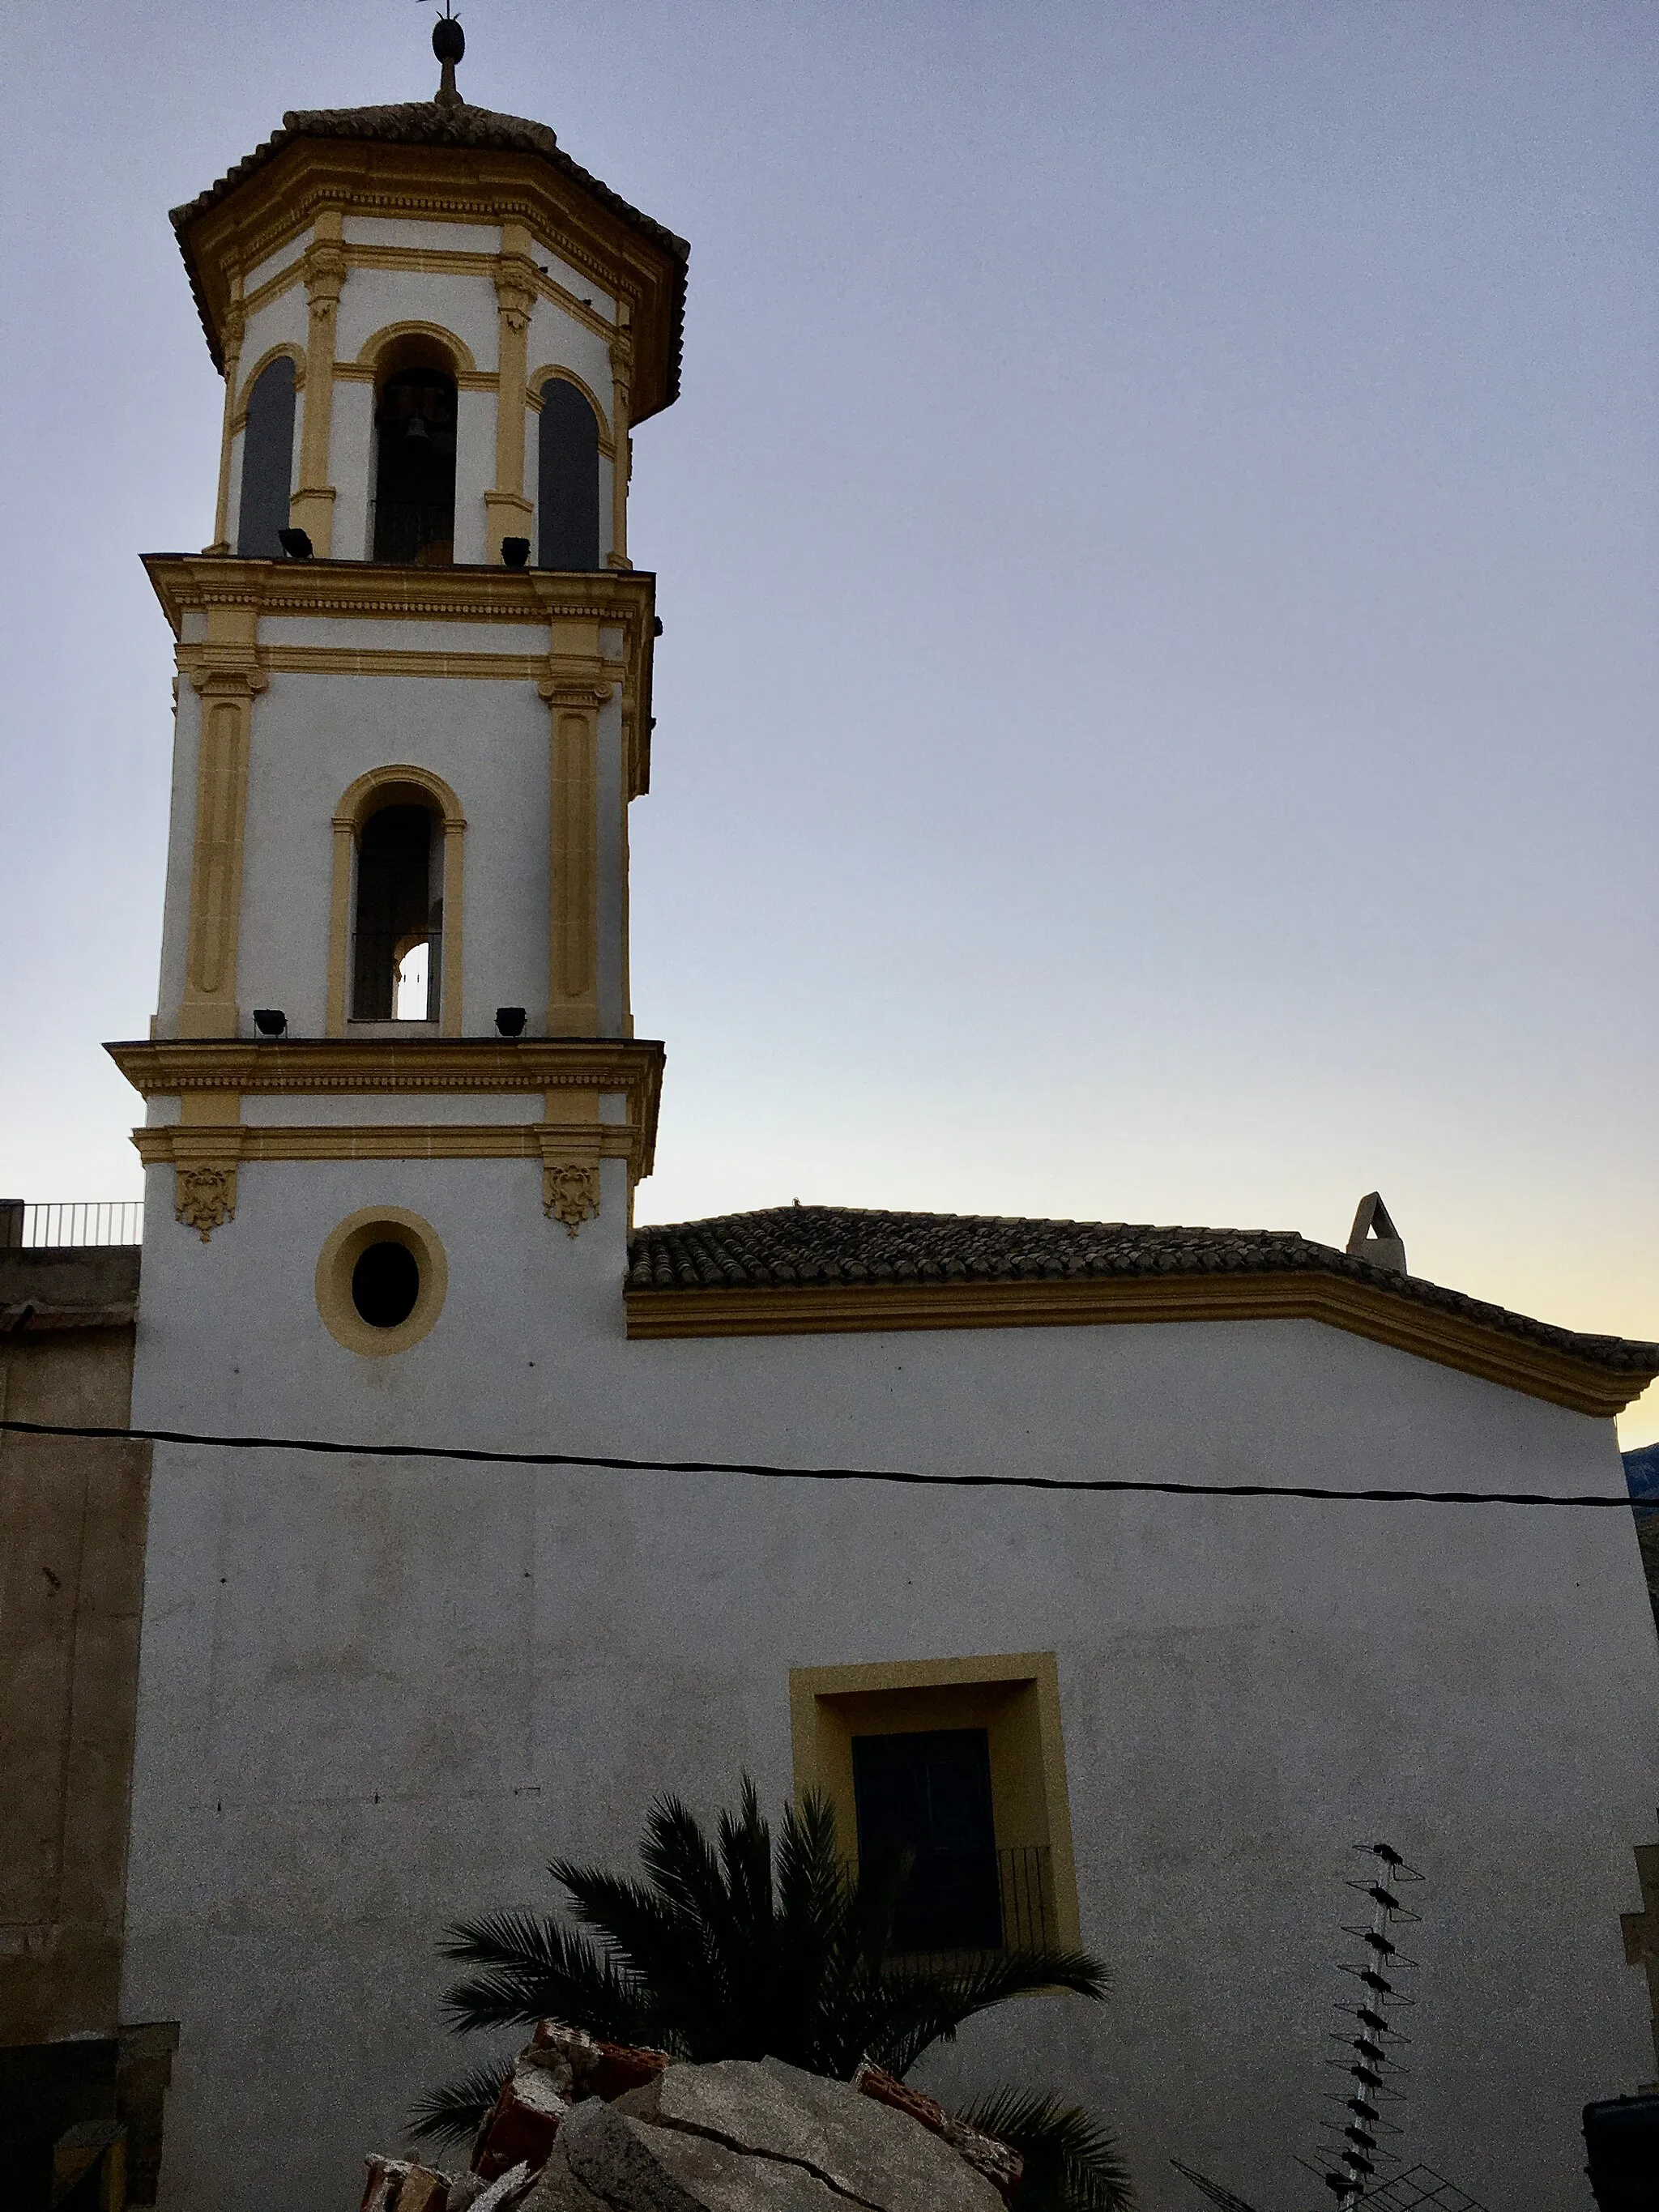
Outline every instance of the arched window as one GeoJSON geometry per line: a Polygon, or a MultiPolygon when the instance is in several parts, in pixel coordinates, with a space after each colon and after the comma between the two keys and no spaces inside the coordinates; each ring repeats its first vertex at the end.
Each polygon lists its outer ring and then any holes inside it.
{"type": "Polygon", "coordinates": [[[592,405],[580,390],[563,377],[551,376],[542,386],[538,440],[538,566],[556,570],[591,570],[599,567],[599,425],[592,405]]]}
{"type": "Polygon", "coordinates": [[[295,408],[295,363],[283,355],[270,362],[255,381],[248,398],[244,430],[237,554],[246,558],[277,558],[283,554],[277,533],[289,526],[295,408]]]}
{"type": "Polygon", "coordinates": [[[374,556],[378,561],[427,566],[447,565],[453,561],[458,388],[453,376],[435,368],[416,367],[397,371],[381,386],[376,413],[377,443],[374,556]]]}
{"type": "Polygon", "coordinates": [[[434,1021],[439,1017],[443,915],[444,836],[441,817],[424,805],[400,803],[383,806],[364,821],[358,836],[351,1012],[354,1019],[434,1021]]]}

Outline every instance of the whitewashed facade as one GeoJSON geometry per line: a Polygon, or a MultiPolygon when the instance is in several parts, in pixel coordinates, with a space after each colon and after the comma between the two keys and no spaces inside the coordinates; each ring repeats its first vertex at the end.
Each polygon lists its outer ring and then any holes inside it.
{"type": "MultiPolygon", "coordinates": [[[[631,1184],[649,1170],[661,1053],[632,1036],[627,985],[627,811],[648,765],[653,583],[628,565],[624,500],[629,428],[672,397],[684,250],[509,119],[437,106],[305,118],[180,218],[186,258],[230,384],[218,532],[208,553],[150,562],[181,661],[161,1005],[150,1041],[115,1049],[146,1098],[148,1201],[133,1421],[201,1432],[939,1472],[1375,1488],[1618,1491],[1612,1408],[1645,1382],[1644,1352],[1509,1323],[1338,1255],[1203,1262],[1159,1308],[1132,1267],[1006,1288],[985,1272],[933,1285],[649,1285],[661,1240],[629,1243],[631,1184]],[[434,998],[403,1018],[361,1012],[365,836],[380,804],[431,816],[434,998]],[[447,562],[373,560],[389,361],[454,386],[453,529],[447,562]],[[580,572],[538,566],[535,398],[549,372],[580,385],[603,414],[594,560],[580,572]],[[248,383],[286,347],[301,374],[289,495],[311,560],[236,557],[248,383]],[[409,1320],[353,1321],[354,1255],[380,1223],[421,1274],[409,1320]],[[496,1034],[496,1007],[525,1010],[520,1040],[496,1034]]],[[[1076,2094],[1118,2122],[1146,2207],[1193,2203],[1173,2154],[1272,2209],[1321,2201],[1316,2159],[1355,1845],[1383,1835],[1424,1872],[1402,2149],[1504,2212],[1554,2212],[1577,2188],[1577,2107],[1653,2074],[1648,1998],[1620,1942],[1659,1797],[1659,1658],[1630,1517],[1610,1511],[896,1488],[157,1446],[151,1487],[123,2016],[179,2021],[161,2201],[185,2212],[350,2204],[365,2149],[395,2140],[411,2096],[459,2062],[437,2021],[438,1933],[458,1913],[551,1901],[542,1867],[555,1850],[628,1859],[650,1797],[670,1788],[712,1811],[752,1771],[775,1802],[807,1771],[817,1669],[869,1669],[867,1696],[952,1698],[980,1679],[1045,1684],[1040,1835],[1057,1918],[1115,1967],[1110,2007],[1033,1999],[966,2040],[944,2078],[994,2071],[1076,2094]]],[[[839,1235],[810,1211],[776,1237],[839,1235]]]]}

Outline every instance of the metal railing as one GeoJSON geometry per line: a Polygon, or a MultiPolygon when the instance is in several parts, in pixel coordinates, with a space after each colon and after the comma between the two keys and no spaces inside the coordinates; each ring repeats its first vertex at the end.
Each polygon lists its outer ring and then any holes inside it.
{"type": "Polygon", "coordinates": [[[1055,1940],[1049,1846],[1031,1846],[963,1855],[953,1864],[939,1858],[917,1868],[914,1880],[917,1890],[901,1905],[896,1933],[899,1945],[904,1945],[907,1922],[915,1948],[896,1948],[895,1955],[906,1965],[947,1967],[992,1954],[1046,1948],[1055,1940]]]}
{"type": "Polygon", "coordinates": [[[0,1249],[27,1249],[137,1245],[143,1239],[143,1203],[138,1200],[32,1202],[17,1200],[0,1200],[0,1249]]]}

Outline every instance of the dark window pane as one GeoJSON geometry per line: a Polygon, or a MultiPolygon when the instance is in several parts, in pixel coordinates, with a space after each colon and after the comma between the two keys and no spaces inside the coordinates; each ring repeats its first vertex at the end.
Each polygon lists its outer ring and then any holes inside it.
{"type": "Polygon", "coordinates": [[[1003,1930],[991,1793],[988,1732],[983,1729],[946,1729],[852,1738],[854,1778],[860,1863],[871,1869],[909,1853],[913,1867],[896,1923],[894,1947],[898,1952],[1001,1948],[1003,1930]]]}
{"type": "Polygon", "coordinates": [[[243,442],[237,554],[247,558],[276,558],[283,553],[277,533],[289,526],[295,404],[294,362],[283,356],[266,365],[249,395],[243,442]]]}
{"type": "Polygon", "coordinates": [[[359,1019],[390,1020],[396,1011],[397,972],[400,963],[413,946],[423,942],[428,946],[427,1002],[422,1012],[409,1018],[434,1019],[438,1014],[442,921],[441,877],[443,832],[437,817],[418,805],[393,805],[383,808],[366,822],[359,836],[353,962],[353,1017],[359,1019]]]}
{"type": "Polygon", "coordinates": [[[369,1245],[356,1261],[352,1277],[351,1295],[358,1315],[371,1326],[386,1328],[398,1326],[411,1314],[420,1292],[419,1265],[413,1253],[402,1243],[387,1240],[369,1245]]]}
{"type": "Polygon", "coordinates": [[[592,570],[599,566],[599,427],[592,408],[583,393],[566,379],[553,376],[544,382],[539,420],[538,504],[538,566],[560,570],[592,570]]]}
{"type": "Polygon", "coordinates": [[[427,566],[448,564],[453,559],[457,416],[456,387],[453,379],[436,369],[411,369],[392,375],[382,390],[376,412],[377,441],[374,558],[380,561],[427,566]]]}

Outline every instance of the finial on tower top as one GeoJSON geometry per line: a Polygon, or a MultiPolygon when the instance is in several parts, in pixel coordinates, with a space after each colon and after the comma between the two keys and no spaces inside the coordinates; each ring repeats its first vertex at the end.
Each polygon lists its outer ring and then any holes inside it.
{"type": "Polygon", "coordinates": [[[434,52],[441,64],[441,84],[434,96],[434,103],[447,109],[463,104],[456,85],[455,68],[465,54],[465,37],[461,23],[450,13],[448,0],[445,0],[444,10],[433,27],[432,42],[434,52]]]}

